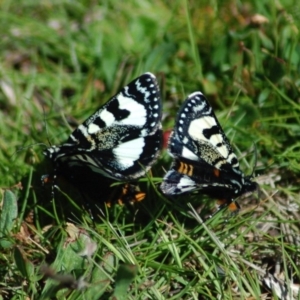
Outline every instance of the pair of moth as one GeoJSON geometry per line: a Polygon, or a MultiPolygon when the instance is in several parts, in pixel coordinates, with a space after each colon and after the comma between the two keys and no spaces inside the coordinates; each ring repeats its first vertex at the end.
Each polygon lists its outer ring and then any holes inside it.
{"type": "MultiPolygon", "coordinates": [[[[159,87],[155,76],[150,73],[146,73],[131,82],[92,115],[71,134],[66,142],[59,146],[52,146],[44,151],[44,155],[52,161],[55,167],[54,174],[59,170],[70,170],[74,167],[88,167],[91,171],[112,179],[120,181],[133,181],[143,176],[151,167],[157,159],[162,147],[162,128],[161,123],[162,107],[159,87]]],[[[171,196],[196,191],[202,192],[214,198],[222,199],[222,207],[231,204],[235,198],[247,192],[254,191],[257,187],[251,176],[245,176],[239,167],[239,163],[209,103],[201,92],[196,92],[189,95],[179,110],[173,131],[169,140],[168,149],[173,159],[171,167],[164,177],[160,187],[163,194],[171,196]]]]}

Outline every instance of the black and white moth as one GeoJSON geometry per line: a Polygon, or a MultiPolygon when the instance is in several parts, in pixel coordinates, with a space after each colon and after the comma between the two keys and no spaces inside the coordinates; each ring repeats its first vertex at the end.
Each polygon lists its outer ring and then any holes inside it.
{"type": "Polygon", "coordinates": [[[157,81],[154,75],[150,73],[145,73],[131,82],[118,93],[73,131],[66,142],[58,146],[52,146],[44,151],[44,155],[54,163],[54,181],[58,171],[72,176],[72,169],[80,167],[87,168],[94,173],[119,181],[128,181],[135,180],[143,176],[151,167],[156,160],[161,149],[162,141],[161,118],[162,113],[160,92],[157,81]]]}
{"type": "Polygon", "coordinates": [[[219,199],[220,208],[228,205],[232,205],[232,210],[236,210],[239,206],[235,206],[233,200],[243,194],[257,189],[257,184],[252,180],[252,176],[245,176],[240,169],[238,160],[212,109],[204,95],[200,92],[196,92],[189,95],[179,110],[173,131],[170,136],[168,147],[169,152],[174,159],[170,169],[165,176],[161,185],[162,192],[166,195],[177,195],[194,191],[201,192],[215,198],[219,199]]]}

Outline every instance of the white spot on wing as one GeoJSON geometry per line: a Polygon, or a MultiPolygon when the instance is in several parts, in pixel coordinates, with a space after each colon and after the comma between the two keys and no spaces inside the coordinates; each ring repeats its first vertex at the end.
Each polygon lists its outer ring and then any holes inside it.
{"type": "Polygon", "coordinates": [[[164,194],[169,195],[180,193],[184,193],[195,189],[197,185],[190,177],[184,175],[179,178],[177,172],[173,170],[169,170],[165,176],[163,181],[161,185],[161,190],[162,190],[164,194]]]}
{"type": "Polygon", "coordinates": [[[88,124],[88,130],[87,130],[89,134],[94,134],[99,131],[100,131],[100,127],[97,125],[93,123],[92,122],[89,126],[88,124]]]}
{"type": "Polygon", "coordinates": [[[87,128],[81,124],[82,125],[79,125],[77,129],[86,137],[89,136],[88,131],[87,133],[87,128]]]}
{"type": "Polygon", "coordinates": [[[186,176],[182,176],[182,177],[178,183],[177,186],[177,188],[180,188],[183,193],[189,191],[193,190],[195,189],[197,185],[190,177],[186,176]]]}
{"type": "Polygon", "coordinates": [[[239,161],[238,163],[236,155],[232,152],[233,153],[229,154],[229,157],[228,155],[227,161],[229,161],[232,165],[233,167],[238,168],[239,166],[239,161]],[[233,159],[237,161],[236,162],[235,164],[232,164],[232,161],[233,159]]]}
{"type": "Polygon", "coordinates": [[[141,154],[142,154],[145,143],[144,138],[139,138],[121,144],[114,149],[113,152],[116,157],[117,161],[120,166],[120,168],[126,169],[130,167],[134,164],[135,161],[139,160],[141,154]]]}
{"type": "Polygon", "coordinates": [[[144,126],[147,121],[147,110],[146,110],[144,105],[138,103],[138,102],[131,98],[125,96],[120,93],[117,97],[119,104],[120,109],[125,109],[129,111],[130,115],[125,119],[117,123],[124,125],[144,126]]]}
{"type": "Polygon", "coordinates": [[[189,127],[188,132],[192,139],[196,140],[197,141],[203,141],[208,142],[213,145],[212,146],[216,148],[219,153],[224,157],[227,158],[228,154],[228,150],[226,146],[222,145],[221,147],[217,147],[218,144],[223,144],[223,139],[221,134],[215,134],[210,137],[210,139],[207,139],[203,134],[203,130],[212,128],[214,126],[218,126],[216,122],[215,118],[214,118],[210,116],[205,116],[200,118],[196,119],[191,122],[189,127]]]}
{"type": "Polygon", "coordinates": [[[103,110],[99,113],[99,117],[104,121],[107,127],[111,125],[115,120],[115,119],[114,115],[105,109],[103,110]]]}
{"type": "MultiPolygon", "coordinates": [[[[195,140],[202,141],[209,141],[203,134],[203,130],[205,129],[209,129],[212,127],[216,125],[216,123],[215,119],[209,116],[205,116],[191,121],[188,131],[189,135],[195,140]]],[[[219,141],[222,142],[222,141],[223,140],[219,141]]]]}
{"type": "Polygon", "coordinates": [[[148,91],[147,87],[145,87],[140,84],[140,80],[137,80],[136,82],[136,86],[137,90],[139,90],[143,95],[144,93],[144,101],[145,103],[149,103],[151,101],[147,98],[150,96],[150,92],[148,91]]]}
{"type": "Polygon", "coordinates": [[[194,106],[192,107],[194,108],[192,108],[195,113],[199,112],[197,111],[202,111],[206,105],[206,103],[204,102],[200,103],[198,103],[194,106]]]}
{"type": "Polygon", "coordinates": [[[187,148],[184,146],[183,146],[181,155],[185,158],[190,159],[195,161],[199,161],[199,157],[187,148]]]}
{"type": "MultiPolygon", "coordinates": [[[[228,149],[225,144],[222,144],[222,146],[216,147],[216,148],[221,155],[226,158],[228,157],[229,153],[228,149]]],[[[215,147],[219,142],[223,140],[221,135],[217,134],[219,135],[214,135],[210,140],[215,147]]]]}

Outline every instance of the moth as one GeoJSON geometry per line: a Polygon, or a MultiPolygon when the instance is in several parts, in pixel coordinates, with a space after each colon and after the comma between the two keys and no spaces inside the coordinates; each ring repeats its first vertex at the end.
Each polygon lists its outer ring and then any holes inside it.
{"type": "Polygon", "coordinates": [[[171,134],[168,145],[169,154],[174,158],[170,169],[166,174],[160,187],[162,192],[166,195],[172,196],[192,192],[201,192],[215,198],[219,199],[220,208],[230,205],[232,211],[238,210],[238,206],[233,200],[245,193],[253,191],[257,189],[257,183],[252,180],[252,176],[245,176],[240,169],[238,160],[210,105],[204,95],[200,92],[196,92],[189,95],[179,110],[175,123],[174,129],[171,134]]]}
{"type": "Polygon", "coordinates": [[[88,169],[90,173],[100,175],[118,181],[129,181],[136,180],[145,175],[154,163],[158,157],[162,146],[162,134],[161,123],[162,107],[159,87],[155,76],[150,73],[145,73],[128,84],[73,131],[66,142],[58,146],[51,146],[44,151],[44,155],[54,163],[54,182],[58,172],[72,177],[73,170],[77,177],[81,176],[83,180],[89,180],[89,175],[85,172],[75,172],[75,170],[88,169]]]}

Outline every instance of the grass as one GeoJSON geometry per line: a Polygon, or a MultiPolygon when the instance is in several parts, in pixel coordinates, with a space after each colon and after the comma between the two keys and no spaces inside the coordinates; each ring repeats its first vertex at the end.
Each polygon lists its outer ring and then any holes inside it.
{"type": "Polygon", "coordinates": [[[0,222],[0,298],[5,299],[67,299],[107,299],[111,297],[131,299],[279,299],[275,292],[267,288],[263,280],[267,269],[285,283],[290,294],[299,282],[299,152],[300,122],[299,88],[300,84],[299,25],[299,5],[294,1],[189,1],[185,0],[127,1],[17,1],[3,0],[0,5],[1,58],[0,63],[0,184],[3,203],[0,222]],[[140,180],[141,189],[147,192],[147,198],[134,206],[114,206],[108,209],[101,202],[87,210],[82,207],[83,199],[73,187],[62,182],[51,200],[51,188],[41,186],[40,176],[51,172],[51,165],[44,162],[42,151],[51,144],[59,144],[65,141],[73,129],[90,115],[128,82],[146,71],[156,74],[160,85],[164,109],[163,124],[165,131],[173,128],[175,115],[187,94],[198,90],[203,91],[212,105],[240,160],[241,167],[246,174],[250,174],[255,166],[256,181],[260,184],[260,192],[237,200],[242,208],[238,215],[232,216],[225,210],[203,224],[202,220],[212,209],[216,202],[202,195],[181,197],[175,200],[166,199],[156,188],[172,160],[164,151],[148,177],[140,180]],[[254,144],[257,152],[257,164],[255,165],[254,144]]]}

